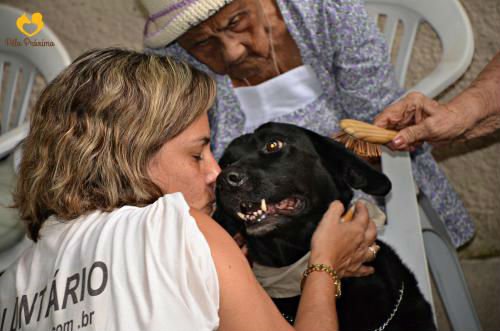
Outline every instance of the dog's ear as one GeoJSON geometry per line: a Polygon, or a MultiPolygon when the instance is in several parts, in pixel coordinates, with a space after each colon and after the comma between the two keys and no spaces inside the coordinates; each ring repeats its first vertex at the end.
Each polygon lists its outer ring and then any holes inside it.
{"type": "Polygon", "coordinates": [[[387,176],[375,169],[365,161],[360,158],[350,151],[346,149],[343,145],[332,139],[318,134],[310,130],[304,129],[314,146],[318,154],[321,158],[327,169],[331,172],[337,174],[341,173],[346,183],[353,188],[361,190],[368,194],[382,196],[387,194],[391,189],[391,183],[387,176]]]}

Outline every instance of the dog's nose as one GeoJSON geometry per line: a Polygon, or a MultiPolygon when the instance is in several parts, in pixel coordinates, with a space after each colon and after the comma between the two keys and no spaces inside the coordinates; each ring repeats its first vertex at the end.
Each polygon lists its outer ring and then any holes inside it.
{"type": "Polygon", "coordinates": [[[244,184],[248,178],[246,175],[235,171],[231,171],[226,174],[225,178],[228,184],[234,187],[238,187],[244,184]]]}

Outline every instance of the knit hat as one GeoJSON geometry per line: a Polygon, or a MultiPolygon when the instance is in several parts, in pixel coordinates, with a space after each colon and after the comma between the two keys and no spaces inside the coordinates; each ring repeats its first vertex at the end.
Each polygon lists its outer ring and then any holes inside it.
{"type": "Polygon", "coordinates": [[[223,7],[234,0],[141,0],[149,15],[144,28],[144,43],[146,47],[156,48],[168,45],[191,28],[204,21],[219,11],[223,7]]]}

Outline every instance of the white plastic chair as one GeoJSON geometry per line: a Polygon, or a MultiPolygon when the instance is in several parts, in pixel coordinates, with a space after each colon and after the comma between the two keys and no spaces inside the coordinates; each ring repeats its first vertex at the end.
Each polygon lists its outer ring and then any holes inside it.
{"type": "Polygon", "coordinates": [[[472,60],[474,49],[473,31],[467,14],[458,0],[366,0],[367,11],[374,18],[380,15],[386,16],[383,33],[389,45],[393,45],[399,20],[403,23],[404,32],[396,59],[395,68],[397,78],[401,86],[404,85],[413,46],[419,25],[424,21],[428,22],[437,33],[442,43],[443,51],[441,59],[437,67],[427,76],[408,91],[419,91],[431,98],[436,96],[453,83],[465,72],[472,60]]]}
{"type": "MultiPolygon", "coordinates": [[[[29,102],[35,77],[38,73],[44,78],[46,82],[50,82],[64,68],[71,63],[70,56],[56,35],[45,25],[33,39],[50,41],[54,42],[54,47],[47,47],[41,46],[33,47],[25,46],[23,42],[26,36],[19,31],[16,25],[16,19],[25,12],[6,5],[0,5],[0,65],[0,83],[4,84],[3,90],[1,109],[0,159],[12,154],[7,159],[0,162],[0,185],[6,190],[0,198],[1,203],[0,210],[0,272],[13,262],[28,244],[27,240],[21,241],[23,231],[16,216],[16,212],[5,206],[11,203],[9,191],[15,180],[14,161],[20,158],[20,152],[12,153],[13,151],[26,136],[29,129],[29,125],[26,120],[29,102]],[[23,45],[16,47],[10,46],[5,43],[5,39],[17,39],[23,45]],[[15,107],[14,100],[16,96],[20,97],[19,107],[15,107]]],[[[27,13],[28,18],[31,13],[27,13]]]]}
{"type": "MultiPolygon", "coordinates": [[[[428,262],[451,324],[454,330],[482,330],[471,299],[454,247],[451,243],[443,223],[430,205],[426,197],[422,195],[417,199],[409,154],[383,149],[382,168],[393,183],[393,189],[386,201],[388,224],[380,238],[392,245],[416,276],[424,296],[434,307],[427,263],[428,262]]],[[[404,86],[405,80],[418,27],[424,21],[428,22],[436,32],[441,40],[443,52],[440,62],[434,70],[408,91],[419,91],[432,98],[436,96],[459,78],[465,71],[471,62],[474,49],[473,33],[469,19],[458,0],[365,0],[368,12],[376,21],[379,15],[385,16],[383,33],[391,50],[394,41],[399,21],[403,26],[403,33],[395,60],[395,72],[400,85],[404,86]]]]}

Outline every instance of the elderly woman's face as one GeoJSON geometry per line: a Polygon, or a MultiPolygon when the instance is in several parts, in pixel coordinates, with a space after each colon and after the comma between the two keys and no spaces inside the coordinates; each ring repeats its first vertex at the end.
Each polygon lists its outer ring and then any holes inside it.
{"type": "Polygon", "coordinates": [[[179,192],[183,193],[188,205],[208,214],[213,213],[213,205],[215,200],[214,191],[215,181],[221,170],[211,152],[209,144],[210,138],[210,132],[207,115],[203,114],[186,129],[180,134],[163,145],[159,151],[153,156],[148,165],[148,173],[153,182],[161,189],[163,194],[179,192]]]}
{"type": "Polygon", "coordinates": [[[228,74],[232,79],[243,80],[252,77],[269,68],[273,70],[269,37],[266,31],[266,21],[261,4],[269,4],[269,0],[236,0],[224,7],[216,14],[197,26],[191,29],[178,39],[178,44],[201,62],[205,64],[218,74],[228,74]]]}

